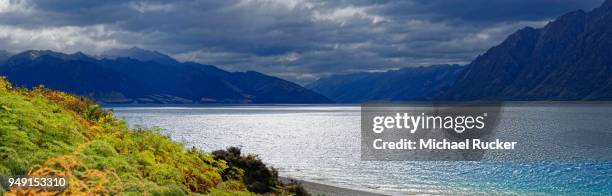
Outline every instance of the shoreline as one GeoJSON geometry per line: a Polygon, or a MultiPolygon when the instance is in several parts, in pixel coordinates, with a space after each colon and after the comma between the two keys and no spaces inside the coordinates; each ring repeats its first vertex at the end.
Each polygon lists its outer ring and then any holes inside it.
{"type": "Polygon", "coordinates": [[[385,194],[367,191],[363,190],[359,190],[341,187],[332,185],[328,185],[316,182],[309,181],[303,180],[287,177],[280,177],[280,175],[278,179],[284,183],[290,182],[292,180],[297,182],[301,184],[308,193],[314,196],[318,195],[333,196],[344,196],[348,195],[355,196],[385,196],[385,194]]]}

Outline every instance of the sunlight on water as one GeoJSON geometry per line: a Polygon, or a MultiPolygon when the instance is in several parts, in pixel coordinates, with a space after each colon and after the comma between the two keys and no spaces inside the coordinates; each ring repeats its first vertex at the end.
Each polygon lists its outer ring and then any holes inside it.
{"type": "MultiPolygon", "coordinates": [[[[318,106],[299,105],[295,106],[218,106],[196,107],[120,107],[112,108],[117,116],[124,118],[133,126],[159,127],[174,140],[209,151],[225,148],[231,146],[241,146],[245,152],[258,154],[266,162],[279,169],[281,175],[333,185],[392,194],[411,193],[476,193],[480,192],[505,194],[514,193],[533,193],[593,194],[612,193],[612,162],[598,162],[594,161],[566,162],[554,161],[524,162],[388,162],[360,161],[360,108],[356,106],[318,106]]],[[[559,122],[548,122],[541,113],[559,109],[547,107],[520,107],[511,108],[504,112],[506,121],[499,124],[512,133],[511,129],[530,129],[551,132],[559,122]]],[[[595,121],[602,116],[612,115],[612,111],[594,110],[587,108],[581,112],[581,116],[592,114],[595,121]]],[[[607,128],[606,133],[612,132],[610,124],[599,124],[599,127],[607,128]]]]}

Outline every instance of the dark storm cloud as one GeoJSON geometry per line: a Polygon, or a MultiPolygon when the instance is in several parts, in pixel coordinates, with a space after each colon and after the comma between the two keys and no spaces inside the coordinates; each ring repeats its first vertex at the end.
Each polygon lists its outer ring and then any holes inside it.
{"type": "Polygon", "coordinates": [[[0,42],[7,50],[16,51],[33,48],[58,50],[69,52],[80,50],[95,54],[110,48],[136,46],[168,53],[180,59],[216,65],[231,70],[255,70],[302,82],[310,81],[324,75],[362,71],[379,71],[409,66],[443,63],[465,63],[502,40],[510,33],[524,26],[541,26],[558,15],[578,9],[593,9],[603,0],[576,1],[572,0],[434,0],[390,1],[382,0],[324,1],[296,0],[235,0],[213,1],[139,1],[114,0],[104,1],[48,0],[35,1],[11,0],[0,3],[0,42]]]}

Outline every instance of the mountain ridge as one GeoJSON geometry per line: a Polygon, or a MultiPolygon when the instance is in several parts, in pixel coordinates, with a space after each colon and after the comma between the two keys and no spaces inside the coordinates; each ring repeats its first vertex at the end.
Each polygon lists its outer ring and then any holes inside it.
{"type": "Polygon", "coordinates": [[[332,103],[327,98],[291,82],[256,72],[228,72],[211,65],[205,65],[193,62],[163,61],[152,60],[144,62],[135,58],[127,57],[108,58],[98,59],[79,52],[71,54],[67,54],[46,50],[30,50],[10,56],[0,67],[0,74],[16,85],[30,88],[43,84],[49,88],[66,91],[93,98],[97,101],[109,104],[116,104],[129,103],[133,104],[144,103],[171,104],[220,103],[332,103]],[[258,86],[248,85],[257,84],[258,86]]]}
{"type": "Polygon", "coordinates": [[[164,64],[174,64],[180,63],[168,55],[155,51],[151,51],[136,47],[130,47],[132,48],[118,49],[116,48],[104,51],[98,56],[101,58],[115,59],[118,58],[132,58],[141,61],[146,62],[151,61],[164,64]]]}

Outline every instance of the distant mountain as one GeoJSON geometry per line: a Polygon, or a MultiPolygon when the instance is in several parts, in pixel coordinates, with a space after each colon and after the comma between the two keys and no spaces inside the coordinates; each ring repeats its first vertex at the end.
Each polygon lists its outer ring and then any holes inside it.
{"type": "Polygon", "coordinates": [[[111,49],[104,52],[99,56],[103,58],[114,59],[123,57],[126,58],[131,58],[145,62],[153,61],[162,64],[173,64],[178,63],[176,60],[169,56],[159,52],[146,50],[136,47],[124,49],[111,49]]]}
{"type": "Polygon", "coordinates": [[[2,63],[10,57],[11,55],[10,53],[4,50],[0,50],[0,64],[2,63]]]}
{"type": "Polygon", "coordinates": [[[14,55],[7,59],[0,67],[0,74],[17,86],[32,87],[42,84],[49,88],[70,92],[90,97],[104,103],[156,103],[160,104],[175,103],[187,104],[192,103],[331,103],[329,99],[293,83],[274,77],[251,71],[247,72],[228,72],[213,66],[189,62],[183,63],[175,61],[141,60],[131,57],[106,58],[101,60],[90,57],[82,53],[66,54],[50,51],[43,51],[31,50],[14,55]]]}
{"type": "Polygon", "coordinates": [[[425,67],[412,67],[404,68],[399,70],[375,73],[360,73],[344,75],[337,75],[320,79],[308,85],[307,88],[324,95],[337,102],[348,103],[358,103],[368,101],[392,101],[415,100],[429,100],[453,83],[461,70],[463,66],[455,65],[433,65],[425,67]]]}
{"type": "Polygon", "coordinates": [[[510,36],[501,44],[490,49],[484,54],[478,57],[463,70],[456,83],[439,99],[466,100],[612,100],[612,0],[607,0],[602,6],[590,12],[585,12],[581,10],[566,14],[549,23],[545,27],[538,29],[528,27],[520,30],[510,36]]]}

